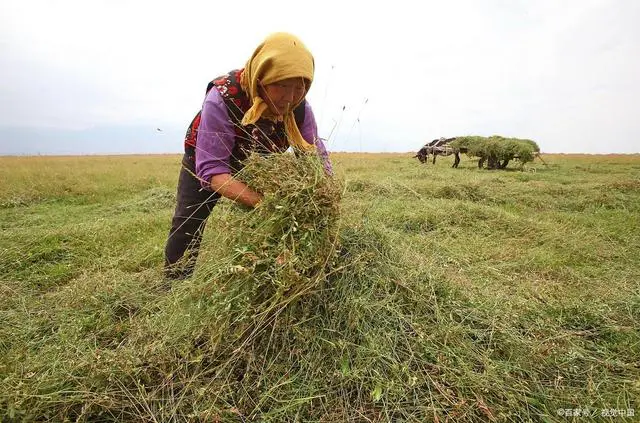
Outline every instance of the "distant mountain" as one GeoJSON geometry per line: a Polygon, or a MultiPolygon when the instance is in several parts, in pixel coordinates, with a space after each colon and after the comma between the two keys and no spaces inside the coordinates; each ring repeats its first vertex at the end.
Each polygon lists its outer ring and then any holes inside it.
{"type": "Polygon", "coordinates": [[[96,154],[132,154],[177,153],[181,152],[184,135],[184,128],[134,125],[128,126],[101,126],[80,130],[74,130],[20,127],[0,127],[0,155],[73,155],[96,154]]]}

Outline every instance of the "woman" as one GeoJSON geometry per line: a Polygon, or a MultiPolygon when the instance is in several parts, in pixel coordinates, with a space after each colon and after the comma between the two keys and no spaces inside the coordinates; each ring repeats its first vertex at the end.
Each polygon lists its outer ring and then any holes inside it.
{"type": "Polygon", "coordinates": [[[232,71],[210,82],[202,109],[192,121],[185,138],[185,150],[178,182],[177,203],[165,252],[165,275],[171,279],[184,279],[193,273],[206,221],[221,195],[249,207],[255,207],[262,199],[262,195],[232,176],[242,168],[242,162],[252,152],[263,154],[283,152],[290,147],[300,151],[316,150],[323,159],[326,173],[332,172],[325,146],[318,137],[314,115],[305,97],[313,80],[314,62],[312,55],[298,38],[288,33],[275,33],[266,38],[258,47],[243,69],[232,71]]]}

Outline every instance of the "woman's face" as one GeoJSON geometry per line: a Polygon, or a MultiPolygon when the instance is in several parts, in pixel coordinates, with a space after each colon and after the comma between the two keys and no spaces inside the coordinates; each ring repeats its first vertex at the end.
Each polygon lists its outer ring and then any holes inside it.
{"type": "Polygon", "coordinates": [[[287,113],[293,105],[298,104],[304,97],[306,93],[306,86],[303,78],[289,78],[277,82],[260,87],[260,95],[267,104],[273,114],[281,116],[287,113]]]}

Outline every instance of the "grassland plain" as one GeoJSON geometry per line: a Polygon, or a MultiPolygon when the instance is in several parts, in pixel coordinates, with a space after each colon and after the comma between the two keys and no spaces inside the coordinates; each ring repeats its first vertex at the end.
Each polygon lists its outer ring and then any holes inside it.
{"type": "MultiPolygon", "coordinates": [[[[472,421],[567,421],[576,412],[590,411],[585,420],[632,421],[640,412],[640,155],[545,155],[547,167],[537,162],[523,170],[490,171],[477,169],[473,161],[463,159],[459,169],[451,169],[449,159],[422,166],[408,154],[334,154],[332,158],[339,177],[346,181],[342,205],[341,228],[374,229],[394,258],[393,268],[378,270],[380,278],[391,278],[399,287],[422,280],[436,291],[434,326],[411,329],[434,343],[428,354],[429,381],[409,380],[406,386],[373,379],[360,379],[370,407],[356,412],[327,410],[315,420],[472,421]],[[429,390],[429,400],[416,404],[402,394],[411,391],[411,382],[429,390]]],[[[108,419],[138,421],[227,418],[194,410],[182,415],[184,404],[164,400],[165,409],[140,386],[137,393],[123,385],[120,392],[102,390],[104,380],[78,381],[129,338],[139,319],[152,321],[167,293],[162,287],[163,249],[173,209],[179,156],[99,156],[91,157],[0,157],[0,374],[0,416],[8,420],[108,419]],[[119,415],[113,411],[135,396],[138,407],[119,415]]],[[[248,415],[257,420],[279,421],[301,419],[301,403],[321,400],[303,397],[279,410],[260,402],[248,415]]],[[[215,230],[229,220],[228,205],[213,213],[204,241],[202,261],[213,260],[225,234],[215,230]]],[[[338,362],[338,372],[356,374],[356,362],[338,362]]],[[[246,412],[230,406],[232,420],[246,412]]],[[[268,387],[274,396],[280,385],[268,387]]]]}

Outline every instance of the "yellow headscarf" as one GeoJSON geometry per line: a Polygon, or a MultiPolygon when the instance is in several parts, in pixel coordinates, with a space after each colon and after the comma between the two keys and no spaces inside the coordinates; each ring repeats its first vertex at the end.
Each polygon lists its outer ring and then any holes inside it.
{"type": "MultiPolygon", "coordinates": [[[[269,36],[258,46],[245,66],[241,79],[241,86],[248,94],[252,102],[252,106],[245,114],[242,120],[243,125],[253,124],[260,119],[268,108],[267,103],[260,97],[258,89],[258,80],[264,86],[287,78],[302,77],[307,81],[306,86],[307,91],[314,77],[314,59],[303,43],[296,37],[287,33],[274,33],[269,36]]],[[[288,112],[283,118],[287,137],[291,146],[296,147],[304,151],[315,148],[304,139],[296,123],[293,111],[300,103],[291,106],[288,112]]]]}

